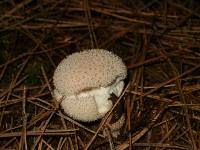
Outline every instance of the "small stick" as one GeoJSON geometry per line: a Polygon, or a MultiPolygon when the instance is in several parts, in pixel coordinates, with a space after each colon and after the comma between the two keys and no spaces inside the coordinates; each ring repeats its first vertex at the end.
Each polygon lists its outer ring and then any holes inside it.
{"type": "Polygon", "coordinates": [[[107,127],[104,129],[105,134],[107,137],[109,142],[110,148],[110,150],[114,150],[115,149],[114,146],[112,139],[111,133],[109,131],[107,127]]]}
{"type": "Polygon", "coordinates": [[[23,150],[25,147],[25,150],[29,149],[27,147],[27,140],[26,136],[27,138],[27,132],[26,134],[27,130],[26,132],[27,121],[26,106],[26,87],[24,86],[23,98],[22,105],[22,114],[23,118],[22,116],[23,120],[23,125],[22,129],[20,142],[19,146],[20,147],[18,148],[23,150]]]}

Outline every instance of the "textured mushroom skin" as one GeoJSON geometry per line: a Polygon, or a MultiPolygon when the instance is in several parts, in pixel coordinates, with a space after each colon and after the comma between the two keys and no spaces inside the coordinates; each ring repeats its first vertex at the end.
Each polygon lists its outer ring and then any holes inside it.
{"type": "Polygon", "coordinates": [[[124,84],[123,79],[125,79],[127,72],[126,67],[120,58],[114,54],[108,51],[101,49],[93,49],[91,50],[83,51],[78,53],[74,53],[70,55],[59,64],[54,73],[53,82],[55,87],[54,92],[54,96],[56,100],[61,101],[61,105],[65,112],[70,116],[77,120],[88,122],[89,121],[93,121],[103,117],[111,108],[113,105],[111,100],[108,100],[112,92],[117,96],[119,96],[123,90],[124,84]]]}
{"type": "Polygon", "coordinates": [[[98,113],[96,105],[94,98],[95,97],[89,96],[87,97],[81,97],[81,99],[73,97],[69,97],[64,99],[61,104],[64,109],[65,113],[66,113],[73,118],[77,120],[83,121],[86,122],[93,121],[103,117],[103,113],[102,115],[98,113]]]}
{"type": "Polygon", "coordinates": [[[109,100],[111,92],[112,94],[114,90],[117,94],[121,94],[118,92],[122,92],[123,88],[122,83],[124,81],[120,81],[118,84],[114,83],[113,85],[106,87],[107,88],[102,87],[88,91],[82,92],[77,95],[73,95],[68,97],[62,96],[56,88],[54,91],[54,97],[59,101],[60,99],[62,108],[64,108],[65,113],[77,120],[79,120],[87,122],[96,120],[103,117],[111,108],[113,105],[111,100],[109,100]]]}
{"type": "Polygon", "coordinates": [[[100,49],[92,49],[94,50],[90,50],[84,51],[70,55],[65,59],[63,59],[57,67],[54,73],[53,80],[55,86],[59,91],[62,95],[69,96],[77,94],[82,91],[85,90],[94,88],[105,87],[113,83],[116,78],[120,78],[120,80],[122,80],[126,78],[127,72],[126,67],[120,58],[112,53],[108,51],[100,49]]]}

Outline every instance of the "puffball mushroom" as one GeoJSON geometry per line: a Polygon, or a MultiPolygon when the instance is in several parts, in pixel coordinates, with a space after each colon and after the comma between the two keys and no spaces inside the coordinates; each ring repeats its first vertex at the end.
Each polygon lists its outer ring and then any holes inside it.
{"type": "Polygon", "coordinates": [[[103,117],[109,111],[113,105],[112,101],[108,99],[112,93],[119,97],[124,87],[124,80],[127,74],[127,69],[121,58],[109,51],[102,49],[92,49],[71,54],[61,61],[54,72],[53,81],[55,87],[54,92],[54,96],[57,101],[61,101],[61,105],[64,110],[66,114],[77,120],[87,122],[96,120],[103,117]]]}

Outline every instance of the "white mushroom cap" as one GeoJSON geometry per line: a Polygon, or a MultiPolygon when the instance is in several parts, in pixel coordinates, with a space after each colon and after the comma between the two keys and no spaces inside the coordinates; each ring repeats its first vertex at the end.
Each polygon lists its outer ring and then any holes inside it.
{"type": "Polygon", "coordinates": [[[79,92],[93,88],[105,87],[113,83],[117,78],[118,77],[123,80],[126,76],[127,72],[126,67],[120,58],[112,53],[108,51],[101,49],[93,49],[91,50],[74,53],[73,54],[68,56],[67,58],[62,60],[56,69],[54,74],[53,81],[55,86],[59,91],[62,95],[69,96],[76,94],[80,93],[79,92]]]}
{"type": "Polygon", "coordinates": [[[54,97],[58,100],[60,100],[62,96],[63,98],[61,105],[66,113],[74,118],[78,120],[85,121],[92,121],[98,119],[102,117],[109,111],[112,106],[112,102],[109,99],[111,93],[113,93],[117,96],[119,96],[123,90],[124,84],[123,80],[127,76],[127,71],[126,67],[120,58],[114,54],[108,51],[101,49],[93,49],[91,50],[83,51],[78,53],[74,53],[63,60],[61,62],[56,69],[54,74],[53,81],[55,88],[54,93],[54,97]]]}

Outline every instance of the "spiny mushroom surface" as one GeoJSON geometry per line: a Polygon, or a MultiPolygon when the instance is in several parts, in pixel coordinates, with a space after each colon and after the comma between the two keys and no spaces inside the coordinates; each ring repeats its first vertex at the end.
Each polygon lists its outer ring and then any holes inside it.
{"type": "Polygon", "coordinates": [[[54,73],[53,82],[55,87],[54,92],[54,96],[57,101],[61,100],[61,105],[65,112],[70,116],[77,120],[88,122],[89,121],[93,121],[103,117],[111,108],[113,104],[111,100],[109,100],[111,94],[113,93],[117,96],[119,96],[123,90],[124,84],[123,80],[126,78],[127,72],[126,67],[120,57],[106,50],[100,49],[91,49],[71,54],[60,62],[54,73]]]}

